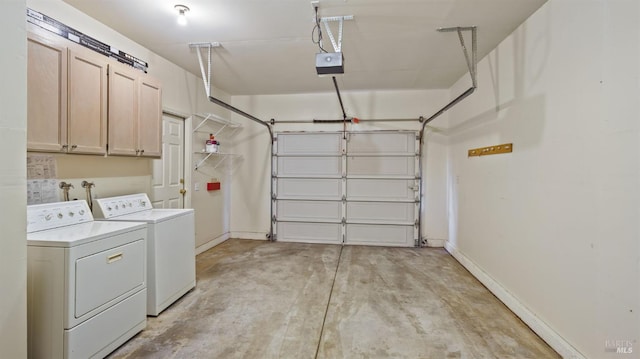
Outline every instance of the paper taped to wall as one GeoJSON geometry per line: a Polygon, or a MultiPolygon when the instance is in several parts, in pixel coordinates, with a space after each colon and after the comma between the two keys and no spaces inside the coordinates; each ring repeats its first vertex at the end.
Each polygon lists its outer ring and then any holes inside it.
{"type": "Polygon", "coordinates": [[[28,154],[27,159],[27,201],[28,205],[55,202],[59,201],[59,192],[57,182],[57,165],[54,156],[50,155],[40,155],[28,154]]]}

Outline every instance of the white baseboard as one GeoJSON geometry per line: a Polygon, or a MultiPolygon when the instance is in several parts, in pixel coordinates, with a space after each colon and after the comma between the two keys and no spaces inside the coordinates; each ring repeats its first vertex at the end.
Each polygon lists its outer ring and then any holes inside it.
{"type": "Polygon", "coordinates": [[[245,239],[260,240],[267,240],[266,233],[262,232],[231,232],[231,238],[245,239]]]}
{"type": "Polygon", "coordinates": [[[585,359],[585,357],[534,313],[530,310],[506,289],[461,252],[454,246],[450,242],[446,242],[445,246],[446,250],[501,301],[549,345],[565,359],[585,359]]]}
{"type": "Polygon", "coordinates": [[[197,247],[196,248],[196,255],[200,254],[222,243],[230,238],[230,233],[226,233],[216,238],[197,247]]]}
{"type": "Polygon", "coordinates": [[[441,248],[445,247],[445,243],[448,242],[444,239],[440,239],[426,238],[422,241],[426,241],[426,247],[441,248]]]}

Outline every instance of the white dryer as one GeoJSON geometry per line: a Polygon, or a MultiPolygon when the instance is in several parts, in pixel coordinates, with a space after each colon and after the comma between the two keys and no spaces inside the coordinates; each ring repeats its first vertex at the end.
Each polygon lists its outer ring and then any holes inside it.
{"type": "Polygon", "coordinates": [[[27,206],[27,256],[28,358],[102,358],[146,327],[146,224],[135,222],[118,222],[94,221],[86,201],[71,201],[27,206]]]}
{"type": "Polygon", "coordinates": [[[147,315],[156,316],[178,299],[195,287],[196,282],[195,273],[195,232],[194,213],[193,209],[154,209],[148,197],[145,193],[95,199],[93,208],[96,218],[103,218],[110,221],[120,221],[143,222],[147,223],[148,238],[147,245],[147,315]]]}

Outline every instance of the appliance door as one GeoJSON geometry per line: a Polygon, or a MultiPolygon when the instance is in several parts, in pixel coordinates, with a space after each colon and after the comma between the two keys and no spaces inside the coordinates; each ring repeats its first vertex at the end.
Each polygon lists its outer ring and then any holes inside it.
{"type": "Polygon", "coordinates": [[[146,231],[144,227],[134,231],[106,238],[75,247],[69,248],[70,267],[68,272],[68,297],[65,329],[69,329],[114,305],[132,294],[146,288],[146,231]]]}
{"type": "Polygon", "coordinates": [[[76,302],[74,314],[75,318],[79,318],[93,310],[144,284],[144,270],[142,266],[144,255],[144,240],[138,241],[104,251],[76,260],[75,264],[76,270],[75,296],[76,302]]]}

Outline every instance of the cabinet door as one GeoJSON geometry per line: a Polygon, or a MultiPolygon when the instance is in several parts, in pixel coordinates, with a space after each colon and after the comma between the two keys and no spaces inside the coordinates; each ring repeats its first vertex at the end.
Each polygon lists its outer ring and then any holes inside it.
{"type": "Polygon", "coordinates": [[[28,49],[27,72],[28,83],[27,90],[28,117],[27,128],[27,149],[35,151],[65,151],[67,143],[67,51],[66,47],[59,45],[55,42],[30,33],[27,42],[28,49]]]}
{"type": "Polygon", "coordinates": [[[139,149],[137,135],[138,113],[138,74],[134,72],[138,70],[126,68],[118,65],[110,64],[109,69],[109,93],[108,104],[109,108],[108,117],[108,153],[115,155],[129,155],[133,156],[137,155],[139,149]]]}
{"type": "Polygon", "coordinates": [[[162,151],[161,125],[162,123],[162,92],[161,87],[158,81],[148,76],[144,76],[140,78],[139,103],[139,117],[138,138],[140,153],[141,156],[152,157],[161,157],[162,151]]]}
{"type": "Polygon", "coordinates": [[[108,67],[106,57],[101,58],[99,54],[90,53],[90,50],[79,48],[69,49],[68,112],[68,141],[70,153],[97,154],[106,154],[107,129],[107,73],[108,67]]]}

